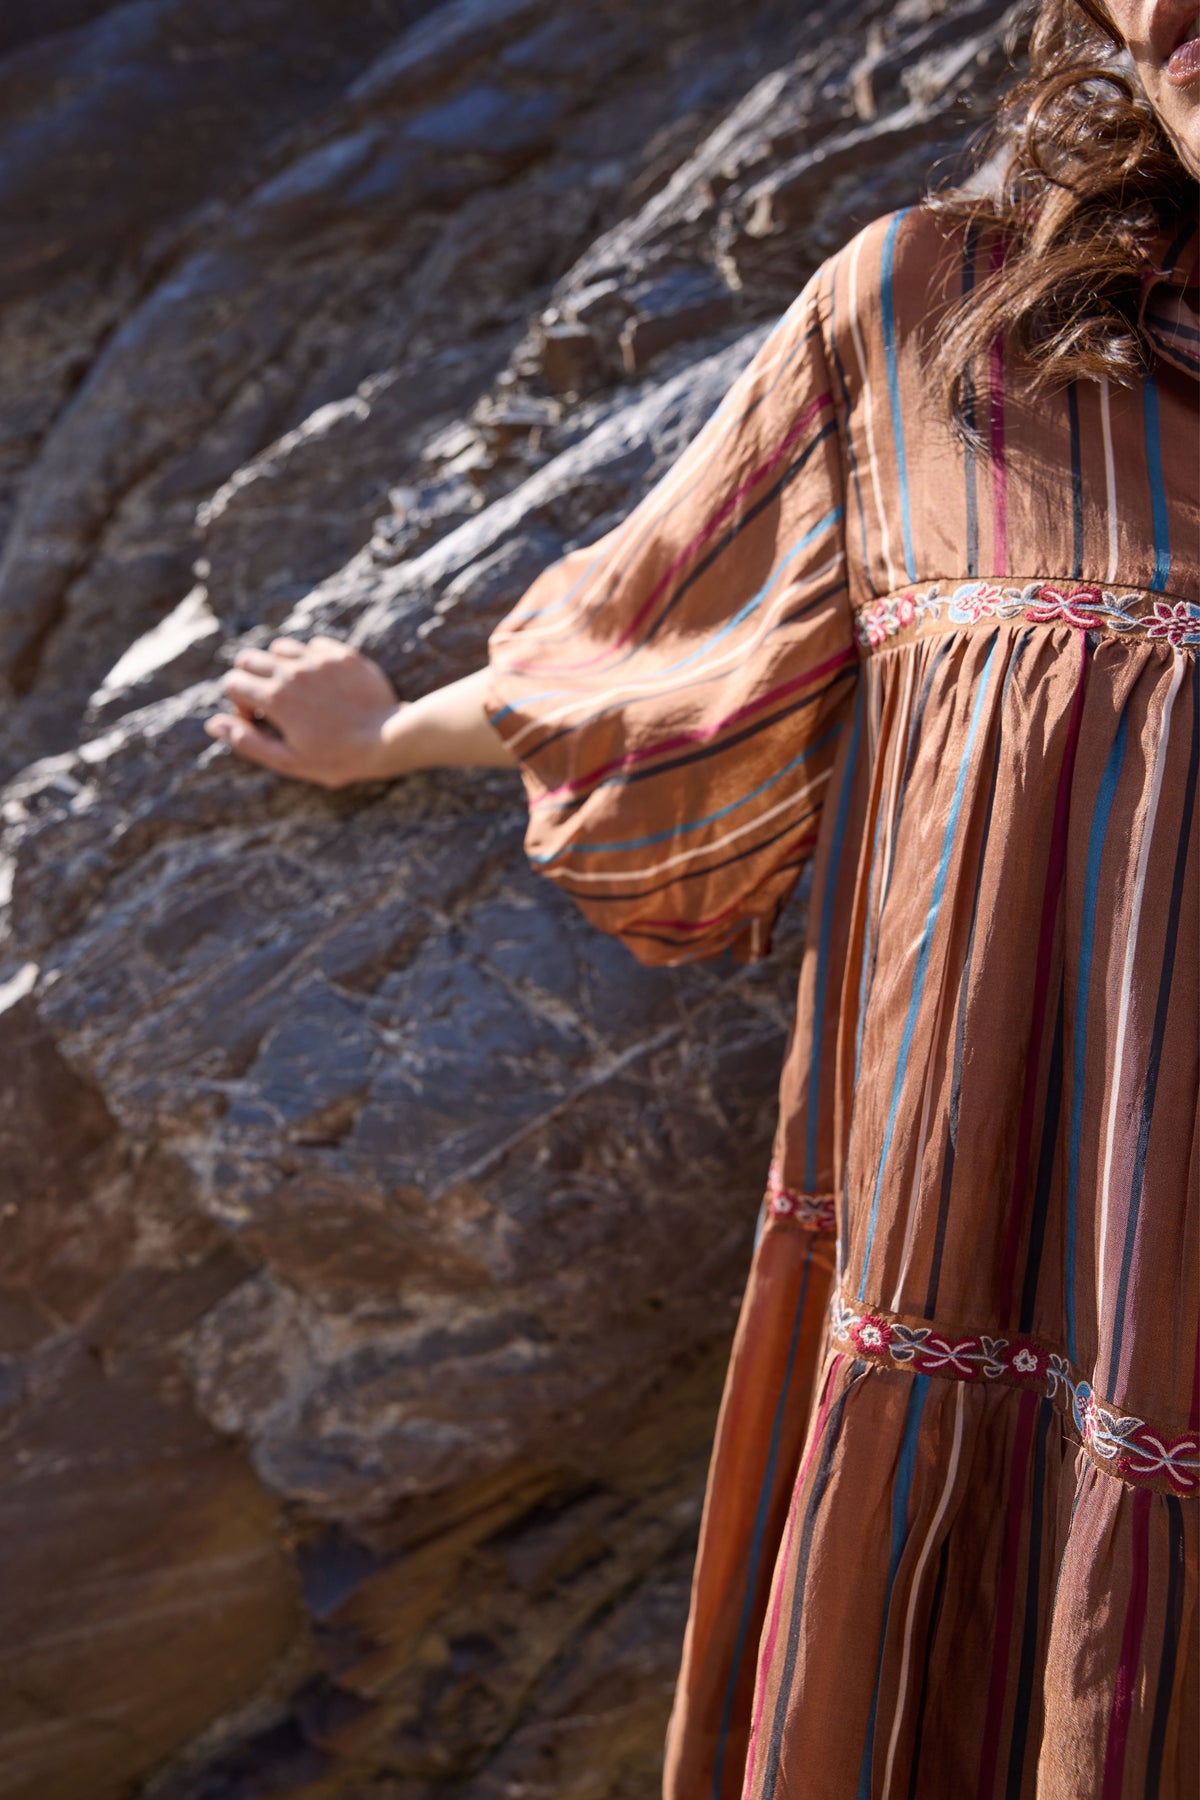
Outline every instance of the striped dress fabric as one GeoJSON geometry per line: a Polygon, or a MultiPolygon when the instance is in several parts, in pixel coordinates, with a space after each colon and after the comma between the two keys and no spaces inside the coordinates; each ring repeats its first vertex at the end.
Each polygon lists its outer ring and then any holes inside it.
{"type": "Polygon", "coordinates": [[[667,1800],[1193,1800],[1200,1788],[1198,1233],[1200,1226],[1200,517],[1194,241],[1155,246],[1142,313],[1156,355],[1139,387],[1083,383],[1035,398],[999,345],[975,370],[966,398],[980,447],[963,448],[940,407],[927,359],[947,307],[996,266],[999,247],[921,207],[875,223],[819,270],[671,473],[619,528],[545,572],[492,637],[490,716],[524,768],[532,862],[647,964],[763,951],[802,863],[814,861],[807,936],[762,1219],[719,1421],[664,1779],[667,1800]]]}

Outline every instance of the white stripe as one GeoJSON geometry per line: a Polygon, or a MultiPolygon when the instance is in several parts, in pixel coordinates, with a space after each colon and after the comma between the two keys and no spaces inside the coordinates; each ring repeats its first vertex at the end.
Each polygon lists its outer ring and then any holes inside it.
{"type": "Polygon", "coordinates": [[[860,235],[853,248],[850,264],[850,302],[849,307],[853,336],[860,370],[862,397],[864,407],[871,479],[880,525],[882,549],[888,572],[888,592],[895,592],[897,585],[894,567],[892,562],[886,512],[883,503],[873,427],[873,411],[870,386],[867,376],[867,364],[857,304],[857,278],[859,258],[863,247],[864,237],[860,235]]]}
{"type": "MultiPolygon", "coordinates": [[[[914,1241],[923,1158],[928,1137],[932,1095],[938,1060],[931,1055],[926,1062],[924,1077],[924,1100],[919,1137],[915,1156],[913,1182],[895,1289],[890,1304],[890,1310],[896,1312],[903,1310],[900,1303],[914,1241]]],[[[893,737],[897,748],[893,761],[896,791],[889,805],[886,853],[881,889],[880,917],[889,887],[899,796],[899,790],[910,727],[913,690],[916,684],[916,658],[910,658],[907,683],[899,715],[901,722],[894,730],[893,737]]],[[[942,1042],[942,1023],[947,1001],[947,983],[941,980],[932,1040],[934,1044],[942,1042]]]]}
{"type": "MultiPolygon", "coordinates": [[[[604,707],[645,693],[667,694],[686,691],[730,667],[736,667],[756,652],[771,632],[777,629],[775,613],[795,596],[796,584],[790,584],[779,591],[772,606],[764,612],[754,635],[747,640],[740,640],[735,636],[725,641],[721,656],[706,666],[704,654],[666,683],[662,671],[602,691],[604,707]]],[[[594,709],[598,696],[593,687],[547,711],[533,713],[522,727],[507,739],[508,747],[515,753],[529,733],[562,723],[576,711],[594,709]]],[[[820,569],[805,573],[804,583],[819,582],[841,559],[838,551],[820,569]]],[[[545,679],[555,679],[553,670],[548,670],[545,679]]],[[[520,679],[533,680],[536,676],[522,674],[520,679]]]]}
{"type": "MultiPolygon", "coordinates": [[[[763,825],[798,802],[806,799],[816,790],[828,782],[833,769],[827,769],[813,779],[801,790],[786,797],[772,808],[720,838],[701,843],[695,847],[640,869],[621,868],[588,875],[573,869],[570,873],[573,882],[598,882],[633,879],[650,876],[721,848],[763,825]]],[[[554,878],[561,872],[551,864],[538,864],[537,870],[554,878]]]]}
{"type": "Polygon", "coordinates": [[[1106,482],[1109,560],[1105,580],[1110,583],[1116,582],[1119,556],[1115,466],[1113,447],[1109,382],[1107,377],[1102,377],[1100,399],[1106,482]]]}
{"type": "MultiPolygon", "coordinates": [[[[926,1062],[924,1081],[924,1098],[919,1135],[913,1162],[913,1179],[909,1200],[908,1213],[896,1284],[888,1309],[898,1313],[903,1310],[902,1297],[913,1246],[922,1178],[923,1161],[928,1139],[932,1097],[939,1068],[937,1056],[930,1055],[926,1062]]],[[[943,1023],[949,992],[949,984],[944,978],[939,983],[939,997],[932,1039],[934,1044],[942,1042],[943,1023]]]]}
{"type": "Polygon", "coordinates": [[[1182,652],[1176,647],[1172,681],[1165,701],[1147,809],[1139,846],[1121,981],[1104,1157],[1097,1270],[1098,1294],[1098,1318],[1102,1326],[1105,1316],[1106,1258],[1114,1151],[1132,987],[1133,968],[1152,837],[1163,784],[1170,724],[1175,699],[1183,680],[1185,664],[1182,652]]]}
{"type": "Polygon", "coordinates": [[[897,708],[897,718],[892,731],[892,753],[889,760],[889,791],[885,804],[886,825],[883,848],[884,852],[879,883],[880,913],[890,885],[892,857],[894,852],[896,824],[901,802],[904,767],[906,757],[918,658],[907,658],[903,686],[897,708]]]}
{"type": "Polygon", "coordinates": [[[894,1763],[903,1719],[903,1709],[909,1675],[916,1613],[924,1571],[936,1541],[949,1504],[956,1477],[962,1442],[965,1382],[958,1380],[955,1384],[955,1415],[954,1432],[946,1478],[938,1507],[927,1534],[911,1580],[904,1636],[904,1644],[897,1695],[893,1707],[893,1719],[883,1782],[880,1791],[883,1795],[891,1795],[894,1763]]]}

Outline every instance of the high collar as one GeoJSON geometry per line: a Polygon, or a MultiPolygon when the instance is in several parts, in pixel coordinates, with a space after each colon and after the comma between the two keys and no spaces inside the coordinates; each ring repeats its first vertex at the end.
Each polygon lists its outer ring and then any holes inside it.
{"type": "Polygon", "coordinates": [[[1155,241],[1144,278],[1138,322],[1156,354],[1172,366],[1200,380],[1200,228],[1193,224],[1155,241]]]}

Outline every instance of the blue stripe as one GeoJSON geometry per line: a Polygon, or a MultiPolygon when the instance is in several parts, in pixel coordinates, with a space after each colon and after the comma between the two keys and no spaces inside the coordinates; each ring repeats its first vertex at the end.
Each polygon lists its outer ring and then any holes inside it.
{"type": "MultiPolygon", "coordinates": [[[[831,268],[829,288],[830,304],[829,343],[842,400],[845,418],[848,422],[852,409],[849,388],[838,345],[837,330],[837,287],[842,255],[838,255],[831,268]]],[[[862,566],[869,567],[869,554],[865,510],[862,497],[857,456],[855,452],[852,432],[847,429],[840,434],[846,449],[854,490],[860,529],[862,566]]]]}
{"type": "Polygon", "coordinates": [[[1065,1224],[1065,1310],[1067,1349],[1070,1360],[1077,1364],[1074,1279],[1077,1235],[1078,1184],[1083,1122],[1083,1098],[1092,961],[1094,953],[1100,869],[1107,830],[1124,757],[1126,737],[1126,714],[1122,712],[1101,780],[1088,840],[1074,1028],[1072,1097],[1065,1224]]]}
{"type": "Polygon", "coordinates": [[[1149,372],[1143,382],[1147,472],[1151,498],[1155,551],[1155,565],[1149,591],[1161,593],[1165,591],[1171,568],[1168,512],[1163,473],[1159,402],[1156,382],[1149,372]]]}
{"type": "MultiPolygon", "coordinates": [[[[708,639],[678,662],[666,666],[657,672],[664,680],[711,653],[726,636],[749,617],[765,600],[798,555],[844,517],[844,508],[840,506],[831,510],[795,543],[771,572],[763,586],[728,620],[708,639]]],[[[580,693],[580,688],[567,686],[521,698],[519,706],[525,710],[538,703],[580,693]]],[[[618,710],[627,702],[620,702],[579,719],[570,729],[577,730],[610,712],[618,710]]],[[[518,703],[510,703],[492,715],[493,726],[518,709],[518,703]]],[[[659,698],[664,689],[633,697],[637,701],[659,698]]],[[[704,678],[705,682],[722,678],[718,675],[704,678]]],[[[683,692],[703,684],[698,681],[683,692]]]]}
{"type": "Polygon", "coordinates": [[[903,1085],[927,972],[935,925],[944,895],[974,744],[988,689],[998,639],[993,633],[973,704],[968,734],[960,762],[931,897],[916,956],[911,997],[898,1054],[886,1128],[881,1149],[866,1236],[858,1298],[863,1299],[867,1283],[869,1264],[878,1219],[884,1172],[887,1165],[903,1085]]]}
{"type": "Polygon", "coordinates": [[[894,295],[894,250],[899,229],[910,208],[894,215],[887,232],[882,256],[881,287],[882,326],[887,363],[888,382],[899,485],[907,576],[909,581],[917,580],[912,540],[909,489],[903,429],[896,339],[894,295]]]}
{"type": "Polygon", "coordinates": [[[774,1417],[768,1453],[752,1530],[743,1600],[720,1722],[713,1773],[712,1800],[721,1800],[722,1777],[738,1681],[754,1608],[766,1528],[783,1425],[792,1380],[813,1256],[813,1242],[809,1240],[795,1312],[784,1377],[774,1417]]]}
{"type": "MultiPolygon", "coordinates": [[[[1118,1286],[1112,1313],[1113,1324],[1106,1393],[1115,1393],[1121,1357],[1128,1294],[1143,1197],[1149,1137],[1154,1116],[1171,995],[1182,905],[1187,886],[1187,868],[1200,764],[1200,665],[1192,664],[1193,720],[1187,778],[1177,837],[1176,856],[1166,909],[1165,938],[1157,998],[1141,1092],[1139,1126],[1135,1145],[1118,1286]]],[[[1165,755],[1165,741],[1158,752],[1165,755]]]]}
{"type": "Polygon", "coordinates": [[[856,1793],[856,1800],[872,1800],[872,1767],[879,1692],[892,1594],[900,1559],[909,1535],[908,1512],[921,1419],[931,1376],[914,1376],[906,1410],[902,1440],[893,1492],[891,1555],[886,1587],[874,1687],[856,1793]]]}
{"type": "Polygon", "coordinates": [[[878,862],[884,812],[882,803],[877,810],[864,894],[864,919],[862,957],[856,1024],[854,1086],[857,1090],[861,1067],[862,1042],[865,1026],[869,988],[873,975],[873,919],[876,914],[882,915],[882,896],[878,907],[873,909],[871,903],[871,891],[878,862]]]}
{"type": "Polygon", "coordinates": [[[813,1006],[813,1022],[809,1060],[810,1082],[806,1105],[804,1184],[810,1193],[815,1188],[824,1013],[826,1001],[837,874],[844,846],[864,704],[863,690],[860,683],[856,697],[853,725],[834,823],[821,909],[813,1006]]]}
{"type": "MultiPolygon", "coordinates": [[[[839,736],[842,726],[840,719],[826,733],[757,787],[702,818],[675,824],[661,831],[634,839],[601,843],[576,844],[571,846],[573,855],[607,853],[650,847],[667,842],[716,822],[757,798],[839,736]]],[[[530,860],[537,865],[545,865],[564,853],[560,849],[545,856],[531,856],[530,860]]],[[[599,782],[593,792],[605,785],[599,782]]]]}
{"type": "Polygon", "coordinates": [[[708,654],[732,631],[759,607],[796,557],[835,524],[844,518],[844,507],[838,506],[829,512],[796,542],[772,571],[764,585],[710,639],[677,663],[668,666],[661,672],[664,676],[676,673],[708,654]]]}
{"type": "MultiPolygon", "coordinates": [[[[741,372],[731,384],[693,443],[698,443],[704,432],[716,426],[739,395],[740,384],[781,335],[791,319],[802,294],[780,318],[741,372]]],[[[729,423],[731,432],[740,429],[771,396],[787,374],[796,358],[807,346],[813,330],[801,337],[783,360],[770,384],[746,406],[742,413],[729,423]]],[[[578,578],[566,591],[544,607],[533,609],[521,615],[521,623],[549,616],[566,604],[586,581],[603,557],[603,548],[607,542],[607,535],[596,544],[597,553],[578,578]]],[[[694,491],[695,483],[685,489],[657,523],[669,518],[694,491]]],[[[650,493],[657,493],[659,483],[650,493]]]]}

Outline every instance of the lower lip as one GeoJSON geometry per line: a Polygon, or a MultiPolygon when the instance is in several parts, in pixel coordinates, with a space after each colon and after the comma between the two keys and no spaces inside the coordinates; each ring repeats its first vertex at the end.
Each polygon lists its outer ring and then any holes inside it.
{"type": "Polygon", "coordinates": [[[1186,86],[1200,78],[1200,39],[1193,38],[1186,41],[1176,49],[1166,63],[1165,72],[1172,85],[1186,86]]]}

